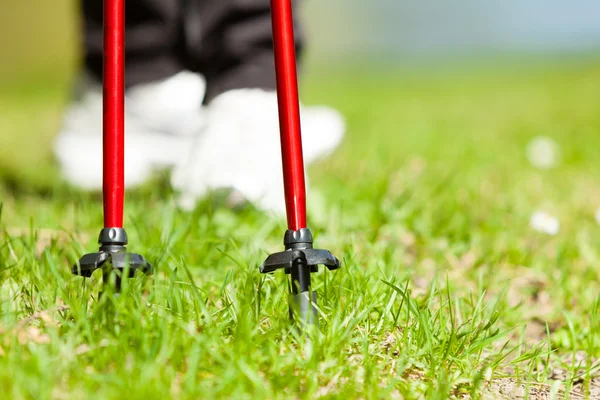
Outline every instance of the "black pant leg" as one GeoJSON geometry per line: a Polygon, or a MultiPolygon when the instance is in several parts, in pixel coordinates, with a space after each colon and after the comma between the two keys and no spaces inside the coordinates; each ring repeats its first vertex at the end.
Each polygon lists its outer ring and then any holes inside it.
{"type": "MultiPolygon", "coordinates": [[[[149,82],[166,78],[175,74],[184,68],[178,45],[183,37],[182,24],[182,0],[126,0],[126,46],[125,50],[126,68],[126,86],[149,82]]],[[[100,81],[102,77],[103,9],[103,0],[80,0],[84,19],[84,53],[85,67],[100,81]]]]}
{"type": "MultiPolygon", "coordinates": [[[[186,53],[185,63],[188,68],[201,73],[207,78],[207,89],[206,102],[228,90],[243,88],[275,89],[275,82],[270,0],[184,0],[186,8],[184,14],[184,25],[186,53]]],[[[304,38],[296,18],[296,49],[299,57],[302,53],[304,38]]],[[[293,3],[297,11],[298,0],[293,3]]]]}

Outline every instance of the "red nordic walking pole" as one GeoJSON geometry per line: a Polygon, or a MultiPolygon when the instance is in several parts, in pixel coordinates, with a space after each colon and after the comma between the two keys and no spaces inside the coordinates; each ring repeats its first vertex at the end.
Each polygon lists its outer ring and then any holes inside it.
{"type": "Polygon", "coordinates": [[[117,291],[119,290],[123,271],[128,270],[131,278],[138,269],[149,275],[153,272],[152,266],[140,255],[127,252],[126,247],[128,243],[126,232],[123,228],[124,196],[124,90],[125,0],[104,0],[104,28],[103,113],[103,190],[104,226],[99,235],[100,252],[88,254],[82,257],[72,269],[73,274],[88,277],[97,269],[103,269],[105,284],[113,271],[117,272],[116,277],[117,291]]]}
{"type": "Polygon", "coordinates": [[[316,307],[316,294],[311,289],[311,273],[318,271],[318,265],[324,265],[333,270],[340,267],[340,261],[327,250],[318,250],[313,248],[313,238],[306,222],[306,193],[301,134],[300,111],[298,89],[294,29],[291,0],[271,0],[271,8],[280,128],[284,182],[288,227],[284,237],[285,251],[270,255],[260,268],[262,273],[270,273],[282,268],[291,275],[291,287],[292,295],[290,307],[291,315],[297,314],[302,322],[315,324],[319,321],[316,307]]]}
{"type": "Polygon", "coordinates": [[[104,0],[104,25],[103,96],[103,186],[104,228],[123,228],[124,192],[124,56],[125,37],[124,0],[104,0]]]}
{"type": "Polygon", "coordinates": [[[296,62],[295,43],[291,1],[287,0],[271,0],[275,60],[281,143],[288,228],[295,231],[306,227],[306,197],[304,167],[302,148],[299,101],[296,62]]]}

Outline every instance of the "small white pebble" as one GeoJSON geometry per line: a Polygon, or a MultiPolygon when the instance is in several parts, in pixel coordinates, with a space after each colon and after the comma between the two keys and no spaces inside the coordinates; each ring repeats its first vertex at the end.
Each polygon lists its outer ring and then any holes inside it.
{"type": "Polygon", "coordinates": [[[197,199],[194,195],[186,193],[179,196],[177,200],[177,204],[182,210],[190,212],[193,211],[197,203],[197,199]]]}
{"type": "Polygon", "coordinates": [[[241,206],[247,202],[247,200],[242,193],[236,190],[232,190],[229,194],[229,195],[227,199],[227,205],[232,208],[238,207],[241,206]]]}
{"type": "Polygon", "coordinates": [[[556,167],[559,162],[560,154],[560,149],[557,143],[552,138],[540,136],[532,139],[527,146],[526,152],[528,161],[536,168],[543,169],[550,169],[556,167]]]}
{"type": "Polygon", "coordinates": [[[560,228],[560,224],[557,218],[546,213],[542,211],[536,211],[532,216],[530,220],[530,225],[534,230],[550,235],[555,235],[559,232],[560,228]]]}

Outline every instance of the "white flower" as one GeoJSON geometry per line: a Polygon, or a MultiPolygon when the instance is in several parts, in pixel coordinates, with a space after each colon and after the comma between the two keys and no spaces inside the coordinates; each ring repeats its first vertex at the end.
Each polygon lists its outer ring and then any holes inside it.
{"type": "Polygon", "coordinates": [[[539,232],[545,233],[549,235],[555,235],[559,232],[560,224],[557,218],[546,213],[542,211],[536,211],[532,216],[530,220],[530,226],[535,230],[539,232]]]}
{"type": "Polygon", "coordinates": [[[557,143],[551,138],[540,136],[531,140],[527,146],[526,153],[530,164],[535,167],[541,169],[550,169],[554,167],[558,164],[560,156],[560,149],[557,143]]]}
{"type": "Polygon", "coordinates": [[[598,209],[597,210],[595,214],[595,218],[599,225],[600,223],[600,208],[598,209]]]}

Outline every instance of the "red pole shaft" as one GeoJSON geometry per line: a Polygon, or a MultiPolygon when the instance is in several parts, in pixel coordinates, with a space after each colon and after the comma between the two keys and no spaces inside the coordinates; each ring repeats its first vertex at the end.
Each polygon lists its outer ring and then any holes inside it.
{"type": "Polygon", "coordinates": [[[123,224],[124,192],[124,36],[125,32],[124,19],[124,0],[104,0],[104,49],[103,94],[103,184],[104,228],[122,228],[123,224]]]}
{"type": "Polygon", "coordinates": [[[278,101],[284,182],[288,227],[291,231],[306,228],[306,196],[303,155],[302,150],[300,114],[297,75],[293,17],[291,0],[271,0],[271,7],[274,47],[278,101]]]}

